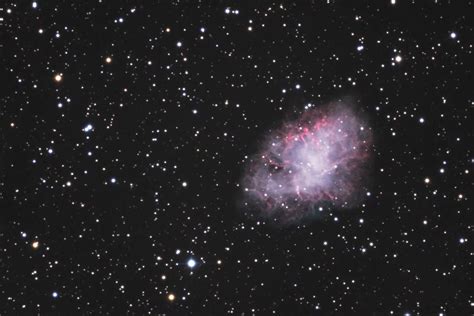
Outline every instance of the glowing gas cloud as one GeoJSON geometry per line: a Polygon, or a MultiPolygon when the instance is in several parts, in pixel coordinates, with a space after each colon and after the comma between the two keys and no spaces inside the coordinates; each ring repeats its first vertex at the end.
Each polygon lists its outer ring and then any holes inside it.
{"type": "Polygon", "coordinates": [[[242,182],[244,204],[246,213],[264,217],[284,224],[293,223],[318,213],[327,206],[333,208],[346,208],[356,206],[363,194],[367,164],[370,158],[371,130],[360,115],[353,111],[351,107],[340,103],[334,103],[321,107],[311,108],[303,113],[298,119],[286,122],[279,128],[265,138],[258,153],[249,159],[242,182]]]}

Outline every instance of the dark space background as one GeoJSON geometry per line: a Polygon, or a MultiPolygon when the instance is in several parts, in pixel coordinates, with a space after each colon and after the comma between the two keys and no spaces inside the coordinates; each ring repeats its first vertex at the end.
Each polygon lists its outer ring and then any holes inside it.
{"type": "Polygon", "coordinates": [[[474,308],[472,273],[473,114],[473,1],[294,1],[44,1],[6,1],[0,5],[1,84],[0,119],[0,315],[106,315],[221,315],[225,314],[252,315],[472,315],[474,308]],[[372,169],[366,181],[371,194],[357,209],[332,211],[315,220],[288,227],[275,227],[247,215],[239,208],[240,183],[248,156],[254,154],[267,132],[289,116],[301,113],[307,104],[321,105],[346,97],[367,116],[374,138],[372,169]]]}

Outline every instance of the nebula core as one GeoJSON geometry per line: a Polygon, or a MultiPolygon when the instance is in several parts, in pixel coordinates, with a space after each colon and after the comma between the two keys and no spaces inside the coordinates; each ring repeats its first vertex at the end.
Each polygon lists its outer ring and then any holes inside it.
{"type": "Polygon", "coordinates": [[[273,220],[280,223],[293,223],[322,211],[327,206],[333,208],[348,208],[356,206],[363,195],[366,173],[370,156],[371,132],[364,119],[349,106],[338,103],[306,110],[298,119],[286,122],[279,128],[266,137],[258,153],[249,159],[242,182],[244,191],[244,204],[247,211],[273,220]]]}

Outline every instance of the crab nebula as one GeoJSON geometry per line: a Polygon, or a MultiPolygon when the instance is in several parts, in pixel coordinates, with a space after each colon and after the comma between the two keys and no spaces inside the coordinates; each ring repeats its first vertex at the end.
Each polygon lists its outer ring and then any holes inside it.
{"type": "Polygon", "coordinates": [[[242,182],[243,197],[246,213],[264,217],[283,224],[295,223],[304,218],[313,217],[326,208],[334,208],[338,209],[355,207],[362,199],[370,157],[371,139],[371,131],[362,117],[352,110],[350,106],[338,103],[307,110],[295,120],[286,122],[280,127],[265,138],[259,151],[249,159],[242,182]]]}

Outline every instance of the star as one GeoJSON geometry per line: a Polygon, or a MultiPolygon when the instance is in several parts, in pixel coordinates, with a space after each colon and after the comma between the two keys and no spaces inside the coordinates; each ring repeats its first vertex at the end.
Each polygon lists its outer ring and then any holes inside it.
{"type": "Polygon", "coordinates": [[[188,267],[190,268],[194,268],[196,265],[196,261],[193,259],[189,259],[187,262],[188,267]]]}
{"type": "Polygon", "coordinates": [[[88,132],[92,131],[93,127],[91,124],[86,125],[83,129],[83,131],[87,133],[88,132]]]}

